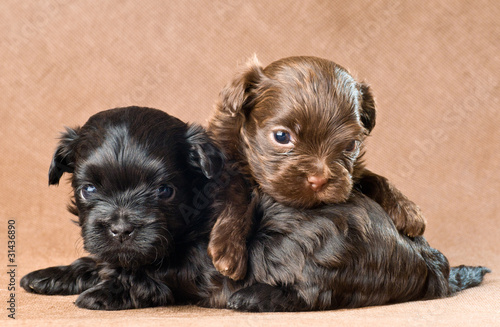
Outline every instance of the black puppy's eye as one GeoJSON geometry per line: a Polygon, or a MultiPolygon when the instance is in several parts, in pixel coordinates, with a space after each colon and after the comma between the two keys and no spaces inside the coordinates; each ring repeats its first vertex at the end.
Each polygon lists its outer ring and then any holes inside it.
{"type": "Polygon", "coordinates": [[[171,187],[167,185],[161,185],[158,189],[157,191],[158,195],[159,198],[164,200],[169,199],[174,195],[174,189],[171,187]]]}
{"type": "Polygon", "coordinates": [[[91,184],[87,184],[80,191],[82,198],[87,199],[89,198],[97,192],[97,188],[93,185],[91,184]]]}
{"type": "Polygon", "coordinates": [[[291,142],[291,138],[290,133],[282,130],[279,130],[274,132],[274,139],[279,143],[285,145],[290,143],[291,142]]]}

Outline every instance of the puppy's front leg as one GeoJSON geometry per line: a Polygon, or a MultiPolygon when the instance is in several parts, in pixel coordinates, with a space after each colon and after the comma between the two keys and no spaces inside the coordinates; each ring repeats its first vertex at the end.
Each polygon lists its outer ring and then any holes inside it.
{"type": "Polygon", "coordinates": [[[99,278],[97,264],[93,258],[87,257],[82,257],[71,264],[67,266],[61,266],[51,267],[31,272],[21,279],[20,284],[26,291],[34,293],[50,295],[67,295],[78,294],[94,286],[99,282],[99,278]]]}
{"type": "Polygon", "coordinates": [[[246,244],[247,238],[251,230],[255,204],[258,197],[256,190],[250,198],[247,191],[248,187],[242,176],[232,176],[231,184],[227,189],[223,190],[217,201],[216,211],[220,212],[216,222],[211,232],[208,247],[208,253],[211,258],[216,269],[222,274],[229,277],[234,280],[239,280],[244,278],[246,274],[248,257],[246,244]]]}
{"type": "Polygon", "coordinates": [[[138,271],[129,272],[119,269],[111,269],[107,268],[101,271],[101,275],[104,279],[97,285],[80,294],[75,303],[79,307],[94,310],[119,310],[140,308],[162,306],[173,304],[174,300],[172,292],[169,287],[160,281],[149,277],[146,273],[138,271]]]}
{"type": "Polygon", "coordinates": [[[398,231],[412,237],[420,236],[424,233],[426,225],[426,221],[420,209],[415,203],[410,200],[403,194],[384,177],[376,174],[368,170],[364,169],[356,181],[355,186],[364,194],[368,196],[378,203],[389,215],[392,219],[398,231]]]}

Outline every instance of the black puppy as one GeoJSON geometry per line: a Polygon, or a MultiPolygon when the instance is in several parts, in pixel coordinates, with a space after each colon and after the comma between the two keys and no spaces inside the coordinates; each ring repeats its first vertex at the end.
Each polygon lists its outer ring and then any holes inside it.
{"type": "MultiPolygon", "coordinates": [[[[205,266],[212,266],[204,248],[199,255],[189,253],[204,245],[198,239],[207,237],[210,229],[208,220],[211,200],[204,195],[214,193],[206,188],[208,181],[222,168],[223,156],[213,144],[200,126],[187,124],[159,110],[135,107],[103,111],[91,117],[82,128],[68,129],[62,136],[49,170],[49,184],[58,184],[63,172],[72,173],[72,184],[74,191],[74,199],[70,211],[78,216],[85,248],[92,256],[79,259],[70,265],[43,269],[29,274],[21,280],[22,287],[31,292],[46,294],[81,294],[76,301],[77,306],[93,309],[120,309],[167,305],[173,303],[173,291],[164,283],[170,266],[176,267],[186,260],[201,260],[205,266]]],[[[184,278],[196,278],[199,274],[195,271],[186,271],[184,278]]],[[[183,294],[190,292],[183,289],[183,294]]]]}
{"type": "Polygon", "coordinates": [[[79,216],[85,248],[92,255],[77,260],[72,265],[47,268],[30,273],[21,279],[21,286],[30,292],[45,294],[80,294],[75,304],[83,308],[112,310],[189,303],[212,307],[254,311],[279,311],[316,310],[363,306],[447,296],[459,290],[479,284],[488,269],[480,267],[459,267],[450,269],[446,258],[439,252],[431,248],[422,237],[411,239],[399,234],[389,216],[372,200],[355,192],[346,203],[302,210],[287,207],[266,196],[255,200],[255,228],[249,240],[249,270],[246,279],[236,282],[218,273],[207,254],[208,237],[218,212],[225,205],[215,200],[217,193],[238,177],[223,169],[223,157],[201,127],[188,125],[161,111],[147,108],[130,107],[105,111],[95,115],[81,128],[66,130],[56,151],[49,173],[49,184],[57,184],[64,172],[73,173],[74,202],[71,211],[79,216]]]}

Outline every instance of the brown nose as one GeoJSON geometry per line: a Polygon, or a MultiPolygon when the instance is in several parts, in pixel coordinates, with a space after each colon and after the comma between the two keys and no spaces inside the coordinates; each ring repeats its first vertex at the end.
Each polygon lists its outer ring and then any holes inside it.
{"type": "Polygon", "coordinates": [[[309,187],[315,192],[316,192],[320,191],[325,184],[326,184],[327,180],[326,178],[322,176],[312,175],[313,176],[308,176],[307,180],[309,183],[309,187]]]}

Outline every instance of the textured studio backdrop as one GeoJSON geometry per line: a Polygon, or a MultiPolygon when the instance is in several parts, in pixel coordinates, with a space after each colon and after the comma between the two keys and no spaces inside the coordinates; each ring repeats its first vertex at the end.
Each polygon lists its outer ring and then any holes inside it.
{"type": "MultiPolygon", "coordinates": [[[[0,88],[2,102],[0,112],[0,245],[1,271],[7,269],[8,220],[16,220],[16,281],[31,270],[68,263],[85,254],[79,232],[66,208],[70,198],[70,186],[63,182],[59,187],[48,187],[47,172],[59,133],[67,126],[81,125],[94,113],[112,107],[138,105],[159,108],[186,121],[206,124],[221,89],[248,58],[255,54],[264,65],[283,57],[295,55],[312,55],[330,59],[349,69],[354,76],[370,84],[377,101],[377,124],[367,143],[367,167],[387,177],[411,199],[420,205],[428,220],[427,240],[446,255],[452,264],[486,265],[492,269],[483,286],[469,290],[449,299],[340,311],[285,314],[251,314],[187,307],[158,308],[123,312],[94,312],[78,309],[73,304],[75,297],[50,297],[28,294],[16,287],[16,324],[42,324],[53,322],[70,325],[115,321],[130,325],[178,324],[211,326],[308,323],[313,325],[368,323],[383,325],[394,323],[422,326],[430,324],[454,325],[474,321],[486,326],[500,321],[500,261],[498,236],[500,229],[500,5],[497,1],[296,1],[81,1],[59,0],[22,1],[8,0],[0,2],[0,88]]],[[[1,273],[0,278],[0,299],[3,304],[9,299],[9,274],[1,273]]],[[[7,310],[0,310],[0,320],[10,321],[7,310]]]]}

